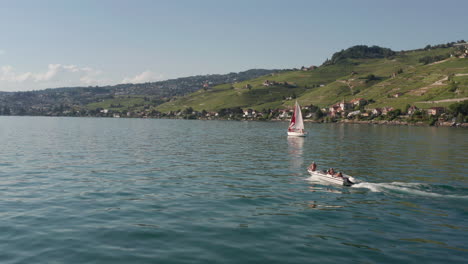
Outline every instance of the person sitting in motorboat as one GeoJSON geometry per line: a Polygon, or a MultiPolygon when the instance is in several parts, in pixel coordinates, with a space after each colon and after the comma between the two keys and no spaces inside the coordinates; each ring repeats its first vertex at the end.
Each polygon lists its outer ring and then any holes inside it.
{"type": "Polygon", "coordinates": [[[333,176],[335,173],[334,169],[332,168],[331,167],[328,171],[328,175],[329,174],[333,176]]]}
{"type": "Polygon", "coordinates": [[[336,175],[336,177],[344,178],[343,177],[343,176],[342,172],[338,172],[336,175]]]}
{"type": "Polygon", "coordinates": [[[307,168],[310,169],[312,171],[316,171],[317,164],[316,166],[315,162],[311,162],[313,163],[307,168]]]}

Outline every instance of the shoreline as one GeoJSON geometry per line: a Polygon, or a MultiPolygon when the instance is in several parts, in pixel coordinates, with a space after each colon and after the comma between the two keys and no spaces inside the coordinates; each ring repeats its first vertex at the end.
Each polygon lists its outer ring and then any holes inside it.
{"type": "MultiPolygon", "coordinates": [[[[390,120],[350,120],[346,119],[333,122],[328,122],[309,120],[305,119],[304,123],[331,124],[350,124],[371,125],[394,126],[407,126],[430,127],[445,127],[464,128],[468,128],[468,123],[464,123],[446,122],[437,121],[434,125],[429,125],[428,123],[420,121],[418,122],[396,121],[397,120],[388,121],[390,120]]],[[[214,121],[242,121],[265,122],[289,122],[289,120],[280,120],[276,119],[266,120],[250,119],[210,118],[202,118],[192,119],[182,118],[160,117],[120,117],[118,118],[131,119],[162,119],[185,120],[191,120],[214,121]]],[[[108,116],[59,116],[37,115],[0,115],[0,117],[59,117],[82,118],[100,118],[119,119],[114,117],[108,116]]]]}
{"type": "Polygon", "coordinates": [[[415,123],[404,121],[398,121],[378,120],[341,120],[336,123],[357,124],[370,124],[379,125],[400,126],[419,126],[424,127],[422,126],[433,127],[455,127],[468,128],[468,123],[443,122],[437,121],[434,125],[430,125],[424,122],[415,122],[415,123]]]}

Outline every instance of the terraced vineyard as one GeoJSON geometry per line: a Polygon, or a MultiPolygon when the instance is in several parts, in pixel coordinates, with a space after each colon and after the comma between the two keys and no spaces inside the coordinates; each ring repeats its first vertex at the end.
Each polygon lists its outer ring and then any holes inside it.
{"type": "Polygon", "coordinates": [[[244,108],[251,108],[256,110],[291,107],[295,98],[303,105],[313,104],[321,107],[325,107],[343,100],[347,101],[356,98],[363,98],[370,102],[368,108],[388,106],[402,108],[408,104],[424,108],[435,106],[445,106],[453,102],[468,99],[468,59],[450,55],[458,55],[465,50],[458,48],[450,47],[425,50],[407,51],[397,52],[393,55],[382,58],[347,58],[333,64],[323,65],[313,70],[304,71],[300,70],[290,71],[265,76],[237,83],[220,85],[208,90],[200,90],[186,96],[179,97],[157,107],[158,112],[174,111],[190,107],[196,110],[216,111],[225,108],[239,107],[244,108]],[[445,58],[441,60],[426,64],[423,62],[428,58],[445,58]],[[266,80],[278,84],[267,86],[263,85],[266,80]]]}

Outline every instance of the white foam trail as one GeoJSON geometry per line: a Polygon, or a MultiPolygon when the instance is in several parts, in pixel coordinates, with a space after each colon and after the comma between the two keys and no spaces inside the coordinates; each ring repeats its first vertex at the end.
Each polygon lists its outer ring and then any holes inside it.
{"type": "Polygon", "coordinates": [[[363,182],[352,185],[351,187],[356,188],[366,188],[373,192],[382,192],[382,187],[381,185],[377,183],[372,183],[363,182]]]}
{"type": "Polygon", "coordinates": [[[422,196],[433,197],[455,198],[462,199],[468,199],[468,196],[454,195],[447,195],[419,190],[414,188],[426,186],[425,184],[417,183],[404,183],[400,182],[384,183],[373,183],[363,182],[351,186],[354,188],[366,188],[373,192],[382,192],[387,193],[392,192],[396,192],[422,196]]]}
{"type": "Polygon", "coordinates": [[[365,188],[369,189],[373,192],[382,192],[386,189],[393,189],[395,190],[404,189],[408,190],[407,186],[408,187],[415,187],[424,186],[424,184],[418,183],[405,183],[401,182],[383,183],[376,183],[362,182],[354,185],[351,187],[360,188],[365,188]]]}

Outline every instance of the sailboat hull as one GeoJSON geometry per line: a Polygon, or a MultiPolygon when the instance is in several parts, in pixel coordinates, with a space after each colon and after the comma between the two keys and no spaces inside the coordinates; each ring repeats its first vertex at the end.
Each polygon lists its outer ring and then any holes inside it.
{"type": "Polygon", "coordinates": [[[288,132],[288,136],[301,137],[306,137],[307,135],[307,133],[305,132],[292,132],[288,131],[287,134],[288,132]]]}

